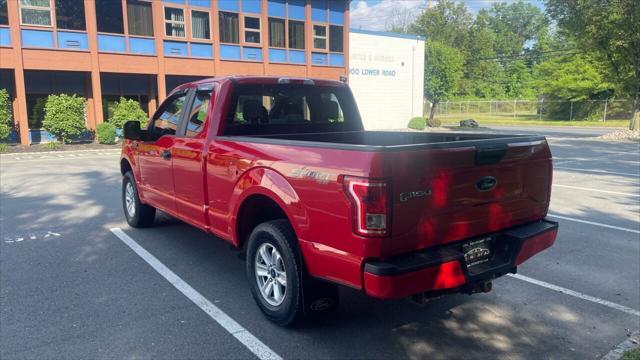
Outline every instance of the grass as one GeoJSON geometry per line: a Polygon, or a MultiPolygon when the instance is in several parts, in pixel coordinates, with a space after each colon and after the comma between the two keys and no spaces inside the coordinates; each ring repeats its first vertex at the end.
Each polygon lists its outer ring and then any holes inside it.
{"type": "Polygon", "coordinates": [[[623,353],[622,358],[621,356],[620,360],[640,360],[640,347],[636,347],[635,349],[629,350],[623,353]]]}
{"type": "Polygon", "coordinates": [[[479,122],[480,126],[491,125],[507,125],[520,126],[524,125],[539,126],[565,126],[588,127],[600,127],[623,128],[628,128],[629,124],[629,120],[614,120],[600,121],[556,120],[544,119],[540,120],[538,116],[534,114],[528,115],[519,115],[515,118],[510,114],[451,114],[448,116],[441,116],[442,125],[459,125],[459,121],[465,119],[473,119],[479,122]]]}

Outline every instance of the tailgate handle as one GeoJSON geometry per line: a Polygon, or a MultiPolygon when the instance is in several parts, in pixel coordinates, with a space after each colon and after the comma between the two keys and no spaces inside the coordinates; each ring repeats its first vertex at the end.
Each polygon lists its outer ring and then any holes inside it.
{"type": "Polygon", "coordinates": [[[475,165],[486,165],[495,164],[501,161],[505,155],[508,149],[507,144],[500,144],[502,145],[484,146],[476,146],[475,159],[475,165]]]}

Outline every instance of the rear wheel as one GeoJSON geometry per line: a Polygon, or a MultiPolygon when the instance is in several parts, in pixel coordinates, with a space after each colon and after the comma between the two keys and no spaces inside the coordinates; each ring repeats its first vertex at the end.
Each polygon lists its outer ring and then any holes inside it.
{"type": "Polygon", "coordinates": [[[152,225],[154,221],[156,209],[153,207],[142,203],[140,200],[134,177],[131,171],[124,174],[122,182],[122,200],[125,216],[128,224],[133,227],[147,227],[152,225]]]}
{"type": "Polygon", "coordinates": [[[295,234],[288,221],[283,219],[265,222],[259,225],[253,230],[248,240],[247,253],[247,275],[253,296],[257,304],[268,319],[280,325],[289,325],[299,321],[308,316],[334,309],[338,306],[338,290],[336,285],[320,281],[312,278],[306,274],[295,234]]]}
{"type": "Polygon", "coordinates": [[[260,224],[252,232],[248,240],[247,257],[247,275],[254,299],[262,311],[268,319],[280,325],[288,325],[302,318],[302,273],[300,257],[297,247],[295,234],[286,220],[275,220],[260,224]]]}

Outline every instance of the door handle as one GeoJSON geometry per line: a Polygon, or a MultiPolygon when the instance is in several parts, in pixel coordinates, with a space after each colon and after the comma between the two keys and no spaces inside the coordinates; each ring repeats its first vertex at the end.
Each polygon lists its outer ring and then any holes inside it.
{"type": "Polygon", "coordinates": [[[170,150],[166,149],[168,150],[163,150],[161,153],[161,157],[165,160],[170,160],[171,156],[171,154],[170,150]]]}

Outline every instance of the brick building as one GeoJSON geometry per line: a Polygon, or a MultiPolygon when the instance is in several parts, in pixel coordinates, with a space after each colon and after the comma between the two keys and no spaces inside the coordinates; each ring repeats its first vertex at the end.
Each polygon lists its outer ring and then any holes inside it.
{"type": "Polygon", "coordinates": [[[110,116],[111,105],[122,96],[138,100],[146,111],[152,113],[171,90],[178,84],[199,78],[230,74],[281,75],[339,79],[347,74],[348,65],[349,13],[349,0],[0,0],[0,88],[8,88],[13,100],[13,112],[22,145],[40,141],[48,135],[40,130],[42,118],[42,105],[49,94],[58,93],[76,94],[87,98],[87,127],[93,129],[110,116]]]}

